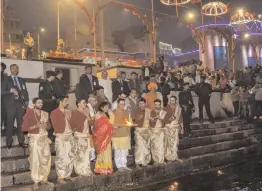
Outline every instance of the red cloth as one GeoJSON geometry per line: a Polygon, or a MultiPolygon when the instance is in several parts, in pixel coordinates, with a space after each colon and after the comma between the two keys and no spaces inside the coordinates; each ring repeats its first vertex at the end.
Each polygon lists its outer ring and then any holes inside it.
{"type": "Polygon", "coordinates": [[[77,110],[76,110],[72,112],[72,115],[70,120],[70,124],[71,126],[76,132],[83,133],[83,132],[85,121],[87,118],[86,116],[79,111],[77,110]]]}
{"type": "Polygon", "coordinates": [[[37,125],[38,121],[37,120],[40,120],[40,117],[37,116],[35,117],[35,114],[33,109],[27,108],[26,112],[23,118],[22,129],[23,132],[30,132],[32,134],[37,134],[39,133],[39,129],[38,128],[36,129],[30,130],[30,127],[32,127],[36,125],[37,125]],[[36,118],[37,117],[37,119],[36,118]]]}
{"type": "Polygon", "coordinates": [[[52,125],[55,132],[56,133],[64,133],[66,124],[65,119],[65,113],[63,112],[58,108],[53,111],[52,112],[50,116],[52,125]]]}
{"type": "Polygon", "coordinates": [[[95,145],[96,151],[98,154],[102,152],[107,148],[108,144],[111,144],[111,138],[113,134],[113,128],[111,124],[109,123],[109,119],[105,116],[103,116],[96,120],[96,127],[94,132],[95,140],[95,145]]]}

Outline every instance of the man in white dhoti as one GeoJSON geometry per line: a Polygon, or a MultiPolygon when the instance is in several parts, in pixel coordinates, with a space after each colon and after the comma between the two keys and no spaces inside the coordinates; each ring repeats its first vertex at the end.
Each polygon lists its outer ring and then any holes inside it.
{"type": "Polygon", "coordinates": [[[28,108],[26,113],[23,118],[22,131],[24,132],[28,132],[29,142],[29,151],[30,155],[28,159],[30,164],[31,175],[34,185],[35,190],[38,190],[38,183],[43,182],[47,182],[48,177],[50,173],[51,164],[51,160],[50,145],[51,141],[48,138],[48,134],[47,130],[51,128],[49,121],[49,117],[47,112],[42,111],[43,104],[42,100],[38,98],[34,98],[32,102],[33,102],[33,109],[28,108]]]}
{"type": "Polygon", "coordinates": [[[165,154],[164,143],[164,126],[169,122],[167,112],[163,110],[161,104],[162,106],[161,100],[158,99],[154,101],[154,109],[150,111],[149,118],[149,125],[151,129],[150,141],[151,141],[150,147],[152,156],[152,158],[155,164],[160,164],[164,163],[165,154]]]}
{"type": "Polygon", "coordinates": [[[50,116],[52,124],[54,129],[54,133],[56,137],[55,142],[56,157],[55,158],[55,165],[58,178],[58,182],[62,184],[66,184],[65,179],[73,179],[71,176],[73,169],[74,162],[75,158],[75,152],[73,134],[70,124],[71,112],[65,108],[69,107],[68,106],[68,98],[69,97],[65,96],[60,99],[59,107],[52,112],[50,116]]]}
{"type": "Polygon", "coordinates": [[[102,71],[102,79],[99,79],[99,83],[101,87],[102,86],[104,89],[104,93],[105,95],[108,99],[111,104],[112,100],[112,81],[108,78],[108,74],[107,71],[102,71]]]}
{"type": "Polygon", "coordinates": [[[179,131],[180,131],[183,124],[183,122],[181,114],[181,109],[179,105],[178,103],[177,105],[177,97],[175,96],[171,96],[169,102],[170,103],[166,106],[165,110],[167,113],[169,119],[165,127],[165,140],[164,144],[165,148],[165,159],[168,161],[173,161],[178,160],[178,155],[177,155],[179,139],[179,131]]]}
{"type": "Polygon", "coordinates": [[[77,100],[77,105],[78,109],[72,112],[72,115],[70,121],[71,126],[74,131],[75,152],[74,168],[76,173],[77,174],[83,176],[88,176],[92,175],[92,172],[90,168],[90,162],[89,155],[91,147],[90,144],[90,137],[89,126],[92,121],[88,110],[86,104],[85,100],[81,99],[83,100],[77,100]]]}
{"type": "Polygon", "coordinates": [[[127,124],[127,121],[132,122],[132,120],[127,110],[125,110],[125,100],[120,98],[117,101],[118,104],[117,109],[113,110],[110,115],[110,122],[113,124],[114,128],[114,134],[112,138],[112,143],[114,151],[114,158],[116,166],[120,172],[127,170],[131,170],[131,169],[127,167],[127,160],[128,152],[131,148],[130,141],[130,128],[127,124]]]}
{"type": "Polygon", "coordinates": [[[138,168],[141,165],[146,167],[151,160],[150,145],[150,138],[149,121],[146,119],[149,119],[150,110],[146,108],[146,100],[142,97],[139,102],[139,108],[136,109],[134,113],[134,122],[139,125],[135,128],[135,163],[138,168]]]}

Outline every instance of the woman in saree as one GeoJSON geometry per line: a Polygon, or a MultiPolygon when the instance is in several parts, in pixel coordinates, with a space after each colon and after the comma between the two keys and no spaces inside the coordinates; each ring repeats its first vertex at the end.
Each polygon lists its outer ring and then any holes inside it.
{"type": "Polygon", "coordinates": [[[98,111],[95,117],[96,122],[95,123],[95,131],[94,129],[95,142],[94,142],[97,155],[97,158],[95,166],[95,173],[100,174],[109,174],[113,173],[112,156],[111,140],[113,133],[113,129],[112,124],[109,123],[109,117],[108,113],[109,107],[109,103],[107,102],[103,102],[98,106],[98,111]]]}

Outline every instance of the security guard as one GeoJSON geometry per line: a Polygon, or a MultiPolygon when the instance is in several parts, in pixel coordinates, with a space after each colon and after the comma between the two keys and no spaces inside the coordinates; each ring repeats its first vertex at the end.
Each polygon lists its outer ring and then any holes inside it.
{"type": "Polygon", "coordinates": [[[6,78],[2,83],[1,90],[1,96],[3,96],[3,102],[6,106],[5,110],[6,114],[6,123],[7,121],[6,130],[6,144],[7,148],[11,148],[13,140],[12,141],[13,130],[15,119],[17,123],[17,133],[19,144],[21,147],[25,148],[26,146],[24,142],[24,135],[21,129],[23,118],[23,116],[27,107],[29,99],[29,97],[27,89],[26,84],[23,78],[19,77],[18,78],[19,71],[19,67],[15,64],[11,64],[10,69],[11,75],[7,77],[6,78]]]}
{"type": "Polygon", "coordinates": [[[189,83],[184,83],[183,85],[183,89],[179,94],[179,104],[182,110],[182,114],[184,130],[184,138],[189,138],[190,136],[190,126],[192,115],[192,114],[194,111],[194,105],[192,95],[190,91],[189,90],[189,83]]]}
{"type": "Polygon", "coordinates": [[[39,87],[39,91],[38,96],[39,94],[39,98],[43,100],[43,111],[45,111],[49,113],[49,114],[55,109],[57,105],[56,101],[57,97],[53,87],[52,83],[54,80],[56,76],[56,73],[53,71],[46,71],[46,81],[40,83],[39,87]]]}
{"type": "MultiPolygon", "coordinates": [[[[50,114],[57,106],[57,97],[53,88],[52,83],[54,80],[56,76],[56,73],[53,71],[46,71],[46,81],[40,83],[39,86],[39,94],[38,92],[39,98],[43,100],[43,106],[42,110],[49,113],[50,114]]],[[[54,141],[53,130],[53,128],[51,128],[48,132],[48,137],[53,141],[54,141]]]]}

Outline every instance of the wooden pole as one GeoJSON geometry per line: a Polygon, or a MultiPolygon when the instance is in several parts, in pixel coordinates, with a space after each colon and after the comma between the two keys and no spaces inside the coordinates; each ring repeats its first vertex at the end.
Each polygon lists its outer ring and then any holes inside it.
{"type": "Polygon", "coordinates": [[[152,40],[153,44],[152,42],[153,50],[153,61],[155,64],[156,60],[156,31],[155,26],[154,11],[154,2],[155,1],[151,0],[151,5],[152,21],[152,40]]]}
{"type": "Polygon", "coordinates": [[[1,0],[1,53],[4,53],[4,0],[1,0]]]}
{"type": "Polygon", "coordinates": [[[99,70],[97,63],[97,59],[96,44],[96,25],[95,10],[95,4],[96,0],[93,0],[93,4],[92,2],[93,6],[92,8],[93,14],[93,25],[92,27],[94,28],[92,29],[93,31],[94,48],[94,63],[95,61],[96,72],[98,72],[98,68],[99,70]]]}
{"type": "Polygon", "coordinates": [[[38,59],[40,59],[40,34],[38,32],[38,39],[37,37],[38,43],[38,59]]]}
{"type": "Polygon", "coordinates": [[[176,1],[176,13],[177,19],[179,15],[178,10],[178,4],[177,0],[176,1]]]}
{"type": "MultiPolygon", "coordinates": [[[[101,10],[99,19],[100,27],[100,35],[101,33],[100,37],[101,53],[101,60],[102,68],[104,68],[105,61],[104,46],[104,12],[105,11],[101,10]]],[[[100,1],[102,0],[99,0],[99,4],[100,6],[100,1]]]]}

